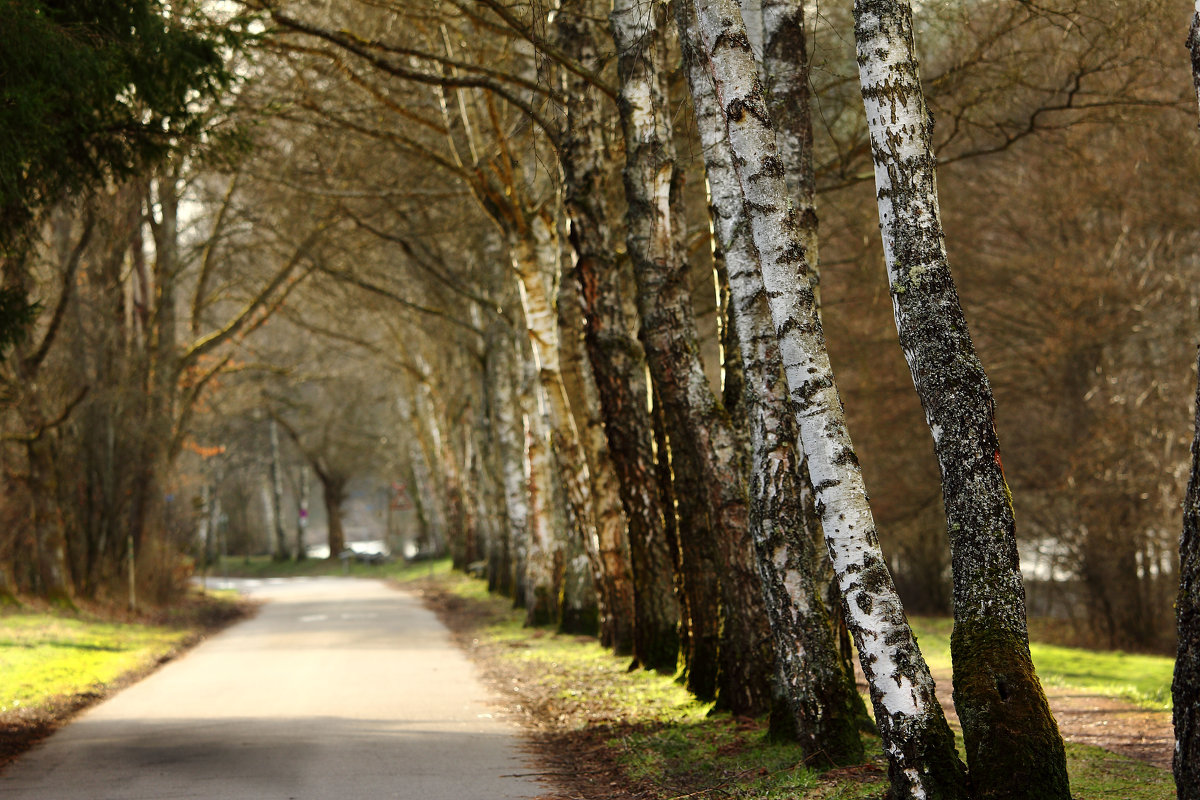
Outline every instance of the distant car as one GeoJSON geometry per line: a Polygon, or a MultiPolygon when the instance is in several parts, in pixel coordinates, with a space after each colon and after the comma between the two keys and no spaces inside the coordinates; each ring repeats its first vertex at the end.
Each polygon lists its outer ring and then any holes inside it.
{"type": "Polygon", "coordinates": [[[391,552],[385,541],[380,540],[372,541],[349,542],[342,554],[344,558],[353,558],[361,563],[376,564],[381,564],[391,560],[391,552]]]}

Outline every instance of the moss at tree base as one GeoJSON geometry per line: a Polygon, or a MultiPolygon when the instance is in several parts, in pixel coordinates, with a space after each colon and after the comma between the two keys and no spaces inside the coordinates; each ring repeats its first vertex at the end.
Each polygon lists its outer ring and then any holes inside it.
{"type": "Polygon", "coordinates": [[[1001,628],[978,625],[968,633],[957,623],[951,641],[954,676],[954,701],[963,728],[973,799],[978,800],[1071,800],[1063,742],[1030,658],[1027,643],[1016,633],[1001,628]]]}

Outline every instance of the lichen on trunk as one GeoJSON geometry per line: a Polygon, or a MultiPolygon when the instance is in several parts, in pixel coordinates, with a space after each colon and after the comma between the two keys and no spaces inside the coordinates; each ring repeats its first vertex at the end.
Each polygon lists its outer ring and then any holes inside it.
{"type": "Polygon", "coordinates": [[[931,121],[921,86],[908,0],[856,0],[854,12],[861,89],[874,158],[881,233],[899,338],[932,435],[940,469],[952,560],[955,624],[952,646],[955,705],[962,723],[973,792],[976,798],[1070,798],[1064,747],[1030,658],[1011,496],[1002,469],[991,386],[975,351],[948,263],[938,204],[931,121]]]}
{"type": "Polygon", "coordinates": [[[893,793],[898,798],[963,798],[968,796],[964,771],[955,753],[953,737],[934,693],[933,681],[913,637],[882,554],[859,465],[848,434],[809,280],[804,246],[797,233],[796,211],[788,199],[771,120],[740,11],[731,0],[699,0],[696,5],[700,43],[722,110],[781,353],[796,422],[812,476],[826,540],[867,680],[887,757],[893,793]]]}
{"type": "MultiPolygon", "coordinates": [[[[1179,545],[1180,583],[1176,604],[1178,642],[1176,663],[1172,687],[1174,728],[1176,737],[1174,772],[1179,800],[1198,800],[1200,796],[1200,384],[1196,398],[1195,434],[1192,445],[1192,466],[1184,506],[1183,527],[1179,545]]],[[[1197,4],[1197,20],[1200,20],[1200,3],[1197,4]]]]}

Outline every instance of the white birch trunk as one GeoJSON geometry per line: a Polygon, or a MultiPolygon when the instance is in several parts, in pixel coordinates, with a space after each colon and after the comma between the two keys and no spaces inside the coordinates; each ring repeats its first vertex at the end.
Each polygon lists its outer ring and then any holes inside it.
{"type": "Polygon", "coordinates": [[[785,414],[788,401],[778,346],[753,245],[746,227],[745,206],[710,76],[690,44],[695,31],[684,31],[683,43],[712,202],[715,239],[724,254],[730,289],[730,316],[742,354],[752,459],[750,474],[750,529],[754,538],[775,651],[777,672],[791,716],[792,733],[805,749],[806,763],[859,764],[864,756],[858,727],[869,719],[854,686],[853,674],[843,669],[825,607],[813,574],[815,545],[804,518],[807,511],[800,471],[800,452],[792,420],[785,414]]]}
{"type": "MultiPolygon", "coordinates": [[[[600,505],[597,509],[602,546],[617,535],[628,545],[627,570],[631,576],[632,601],[622,598],[622,608],[632,602],[632,616],[622,625],[619,620],[616,633],[618,645],[631,627],[633,656],[644,667],[674,674],[678,657],[679,613],[664,526],[664,511],[653,479],[652,426],[646,403],[644,350],[633,334],[624,305],[626,293],[613,240],[613,217],[606,190],[612,172],[605,105],[599,101],[597,89],[578,75],[569,75],[565,81],[567,125],[558,151],[564,174],[565,203],[570,217],[570,237],[576,257],[574,269],[584,320],[584,342],[591,369],[585,369],[585,392],[597,395],[604,429],[592,427],[591,435],[603,435],[611,459],[605,460],[599,448],[591,448],[603,461],[593,475],[602,480],[610,467],[616,471],[616,484],[624,511],[625,529],[606,534],[604,525],[618,524],[600,505]]],[[[572,0],[563,5],[554,23],[561,48],[585,68],[598,71],[604,67],[606,32],[599,9],[604,0],[572,0]]]]}
{"type": "MultiPolygon", "coordinates": [[[[689,598],[688,609],[693,621],[712,609],[713,596],[719,597],[721,622],[711,627],[719,635],[716,707],[736,713],[759,714],[769,706],[772,655],[749,533],[743,447],[713,392],[699,359],[687,266],[682,254],[684,216],[678,200],[672,125],[666,109],[665,78],[660,64],[663,42],[656,9],[631,0],[614,0],[610,21],[618,54],[622,119],[626,148],[627,242],[637,281],[643,343],[670,434],[676,494],[682,508],[692,502],[707,515],[714,532],[706,537],[693,520],[679,526],[685,592],[699,594],[689,598]],[[689,563],[689,549],[718,565],[698,569],[689,563]],[[716,591],[693,589],[720,576],[716,591]]],[[[693,680],[697,657],[689,665],[689,686],[702,697],[707,688],[693,680]]],[[[692,633],[693,648],[702,638],[692,633]]]]}
{"type": "MultiPolygon", "coordinates": [[[[538,213],[529,222],[528,235],[511,243],[513,269],[519,281],[521,302],[533,352],[538,380],[544,397],[553,445],[559,456],[557,460],[573,515],[583,538],[583,544],[597,587],[605,584],[591,490],[591,476],[562,373],[560,335],[555,301],[561,269],[561,250],[554,223],[538,213]]],[[[608,610],[601,607],[601,616],[608,610]]]]}
{"type": "Polygon", "coordinates": [[[529,525],[529,488],[526,472],[524,449],[525,434],[523,416],[514,395],[515,372],[512,346],[507,340],[500,343],[497,356],[499,363],[496,369],[497,379],[494,389],[497,423],[497,438],[500,450],[501,479],[506,511],[505,533],[508,551],[511,555],[513,575],[509,579],[515,597],[523,598],[524,570],[528,554],[529,525]]]}
{"type": "MultiPolygon", "coordinates": [[[[746,203],[800,435],[820,507],[826,540],[870,690],[887,757],[894,794],[900,798],[966,798],[965,777],[927,667],[913,637],[881,551],[862,476],[846,426],[807,272],[806,253],[798,236],[796,214],[789,202],[769,114],[740,12],[731,0],[699,0],[696,4],[702,51],[706,54],[726,122],[736,170],[746,203]]],[[[678,13],[686,15],[690,10],[683,4],[678,13]]]]}
{"type": "Polygon", "coordinates": [[[1070,800],[1064,745],[1035,672],[1029,652],[1025,604],[1010,493],[1003,475],[991,387],[974,348],[949,267],[941,225],[932,140],[932,122],[922,91],[908,0],[856,0],[854,11],[861,90],[871,139],[883,247],[899,338],[932,435],[940,469],[953,567],[955,624],[951,644],[954,673],[954,700],[962,724],[973,795],[981,800],[1070,800]]]}
{"type": "MultiPolygon", "coordinates": [[[[799,227],[798,234],[806,249],[810,280],[813,286],[817,309],[820,314],[818,239],[818,221],[815,202],[815,177],[812,156],[813,136],[812,131],[803,0],[761,0],[763,82],[768,95],[768,107],[776,124],[777,141],[789,195],[796,210],[799,227]]],[[[744,9],[748,0],[740,0],[744,9]]]]}
{"type": "Polygon", "coordinates": [[[529,500],[528,529],[528,545],[526,549],[524,575],[526,624],[532,626],[549,624],[557,620],[558,583],[556,566],[561,550],[557,542],[553,509],[551,455],[549,451],[549,438],[545,416],[545,404],[540,387],[535,387],[532,405],[523,415],[525,466],[525,479],[529,500]]]}

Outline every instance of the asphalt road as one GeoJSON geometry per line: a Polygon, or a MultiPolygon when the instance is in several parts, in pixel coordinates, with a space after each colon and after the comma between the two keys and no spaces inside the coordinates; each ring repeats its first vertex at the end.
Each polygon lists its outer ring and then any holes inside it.
{"type": "Polygon", "coordinates": [[[0,798],[7,800],[168,800],[175,797],[214,800],[502,800],[537,796],[548,790],[527,775],[534,770],[523,760],[513,728],[494,717],[488,695],[439,622],[414,598],[378,583],[336,577],[248,582],[251,594],[269,601],[255,618],[234,626],[88,712],[0,773],[0,798]]]}

